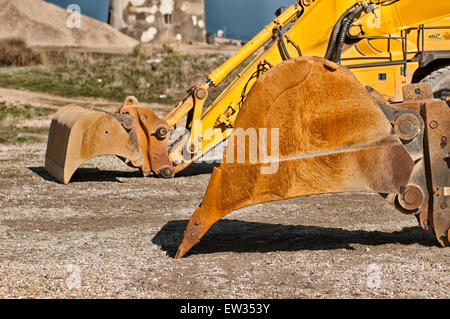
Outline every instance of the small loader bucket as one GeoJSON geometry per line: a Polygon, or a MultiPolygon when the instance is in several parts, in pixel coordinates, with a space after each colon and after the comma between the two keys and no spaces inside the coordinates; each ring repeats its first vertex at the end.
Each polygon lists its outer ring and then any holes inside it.
{"type": "Polygon", "coordinates": [[[107,113],[89,110],[78,106],[70,105],[60,109],[56,114],[52,121],[48,140],[45,163],[46,170],[53,176],[62,183],[67,184],[76,170],[86,161],[94,157],[102,155],[116,155],[129,160],[133,166],[139,167],[143,162],[143,157],[136,141],[127,132],[117,119],[107,113]]]}

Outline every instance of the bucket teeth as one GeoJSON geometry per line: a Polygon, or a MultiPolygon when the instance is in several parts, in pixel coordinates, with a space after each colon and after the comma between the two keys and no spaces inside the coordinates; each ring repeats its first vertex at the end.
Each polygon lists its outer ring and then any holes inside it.
{"type": "Polygon", "coordinates": [[[103,112],[89,110],[78,106],[70,105],[60,109],[54,117],[51,124],[46,153],[45,166],[46,170],[53,176],[62,183],[67,184],[76,170],[86,161],[94,157],[102,155],[116,155],[128,159],[133,165],[138,167],[142,165],[143,161],[143,157],[137,144],[117,120],[113,116],[103,112]]]}

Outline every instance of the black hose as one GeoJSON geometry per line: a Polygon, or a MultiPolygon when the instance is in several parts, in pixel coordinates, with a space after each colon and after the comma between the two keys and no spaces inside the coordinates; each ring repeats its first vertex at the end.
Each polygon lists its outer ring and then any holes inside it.
{"type": "Polygon", "coordinates": [[[281,43],[283,54],[284,52],[285,57],[287,60],[291,59],[291,57],[288,51],[284,41],[282,32],[280,30],[278,31],[279,43],[281,43]]]}
{"type": "MultiPolygon", "coordinates": [[[[284,41],[282,30],[278,27],[277,29],[277,33],[279,40],[278,44],[280,52],[280,56],[281,55],[283,60],[287,60],[292,58],[291,57],[287,49],[286,45],[284,41]],[[280,49],[280,45],[281,43],[281,47],[280,49]]],[[[302,0],[299,0],[298,2],[299,6],[300,4],[301,10],[297,15],[290,23],[291,24],[293,23],[303,15],[305,11],[305,9],[301,1],[302,0]]],[[[301,57],[301,51],[300,49],[299,54],[301,57]]]]}
{"type": "Polygon", "coordinates": [[[337,63],[340,62],[342,50],[347,34],[351,26],[355,19],[357,19],[361,14],[363,10],[364,10],[362,6],[358,6],[351,12],[343,23],[342,27],[340,31],[333,61],[337,63]]]}
{"type": "Polygon", "coordinates": [[[340,31],[337,45],[333,59],[333,62],[339,62],[341,55],[346,35],[350,27],[354,20],[350,18],[347,18],[344,22],[340,31]]]}
{"type": "Polygon", "coordinates": [[[332,60],[333,60],[337,41],[337,38],[341,29],[343,21],[355,10],[355,6],[351,8],[347,9],[340,17],[333,28],[329,41],[327,49],[325,56],[325,59],[332,60]]]}

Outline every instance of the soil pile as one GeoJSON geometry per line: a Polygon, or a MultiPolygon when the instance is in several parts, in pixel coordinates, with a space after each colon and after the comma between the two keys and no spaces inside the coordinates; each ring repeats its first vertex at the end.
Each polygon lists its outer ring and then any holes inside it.
{"type": "Polygon", "coordinates": [[[138,43],[138,41],[120,32],[109,25],[83,15],[81,15],[80,20],[74,19],[73,12],[69,12],[62,8],[52,4],[39,0],[0,0],[0,38],[9,38],[14,37],[24,39],[28,45],[36,46],[57,47],[77,47],[102,50],[132,50],[138,43]]]}

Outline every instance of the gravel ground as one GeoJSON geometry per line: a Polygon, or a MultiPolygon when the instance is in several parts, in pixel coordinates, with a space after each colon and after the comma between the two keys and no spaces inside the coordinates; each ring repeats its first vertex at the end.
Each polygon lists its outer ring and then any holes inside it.
{"type": "Polygon", "coordinates": [[[188,255],[179,261],[173,258],[187,222],[195,208],[201,201],[208,182],[212,166],[196,164],[181,175],[171,180],[144,178],[114,157],[99,157],[88,162],[78,171],[69,185],[58,184],[43,168],[46,145],[42,143],[22,146],[0,145],[0,298],[448,298],[450,250],[438,247],[433,233],[421,230],[414,217],[398,213],[378,195],[365,193],[313,196],[253,206],[236,211],[217,223],[188,255]]]}

